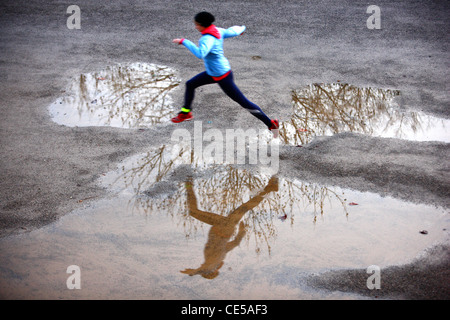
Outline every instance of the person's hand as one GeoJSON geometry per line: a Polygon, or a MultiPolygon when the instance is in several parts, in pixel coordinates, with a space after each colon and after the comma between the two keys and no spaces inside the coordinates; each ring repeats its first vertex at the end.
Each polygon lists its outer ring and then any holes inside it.
{"type": "Polygon", "coordinates": [[[181,39],[178,38],[174,39],[173,38],[172,42],[177,44],[181,44],[181,42],[185,39],[181,39]]]}

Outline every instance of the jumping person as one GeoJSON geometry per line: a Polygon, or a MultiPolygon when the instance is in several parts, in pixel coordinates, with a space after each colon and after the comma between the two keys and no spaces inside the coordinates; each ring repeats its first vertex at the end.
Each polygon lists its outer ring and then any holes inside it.
{"type": "Polygon", "coordinates": [[[186,88],[184,100],[184,105],[178,115],[171,120],[175,123],[193,119],[192,110],[192,102],[194,98],[194,93],[196,88],[207,84],[218,83],[222,90],[232,99],[238,103],[252,114],[259,119],[271,130],[278,129],[279,123],[277,119],[272,120],[262,111],[260,107],[248,100],[239,89],[234,82],[230,64],[224,55],[223,50],[223,40],[232,37],[240,35],[245,31],[246,26],[236,26],[226,29],[216,27],[213,23],[215,20],[214,16],[208,12],[199,12],[194,19],[195,27],[202,35],[199,41],[198,47],[192,42],[186,39],[172,39],[173,43],[181,44],[188,48],[197,58],[205,60],[204,61],[206,71],[199,74],[186,82],[186,88]]]}

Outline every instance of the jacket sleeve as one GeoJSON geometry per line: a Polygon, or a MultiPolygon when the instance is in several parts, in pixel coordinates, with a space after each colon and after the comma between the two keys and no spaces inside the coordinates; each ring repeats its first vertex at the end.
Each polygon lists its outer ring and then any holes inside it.
{"type": "Polygon", "coordinates": [[[244,26],[234,26],[224,30],[223,35],[224,39],[227,38],[234,37],[242,34],[246,29],[246,27],[244,26]]]}
{"type": "Polygon", "coordinates": [[[200,38],[199,44],[198,48],[192,41],[185,39],[181,43],[194,54],[197,58],[202,59],[209,53],[214,43],[214,37],[209,35],[205,35],[200,38]]]}

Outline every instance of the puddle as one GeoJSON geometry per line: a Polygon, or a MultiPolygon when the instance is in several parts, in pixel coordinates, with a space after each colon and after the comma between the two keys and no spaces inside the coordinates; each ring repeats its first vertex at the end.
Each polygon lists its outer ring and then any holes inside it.
{"type": "Polygon", "coordinates": [[[186,164],[193,155],[176,146],[162,146],[123,161],[118,168],[102,177],[101,184],[114,192],[111,197],[93,202],[61,219],[56,223],[36,231],[0,240],[0,284],[7,298],[94,299],[280,299],[340,299],[359,297],[339,292],[329,293],[315,290],[305,285],[305,277],[312,273],[341,268],[366,268],[371,265],[385,266],[406,263],[430,246],[446,240],[449,227],[448,213],[441,208],[409,203],[386,197],[276,176],[229,165],[214,165],[202,166],[186,164]],[[81,290],[70,290],[66,288],[67,268],[72,264],[81,268],[81,290]],[[421,234],[420,230],[427,230],[427,235],[421,234]]]}
{"type": "Polygon", "coordinates": [[[343,132],[355,132],[377,137],[396,138],[417,141],[437,141],[450,142],[450,120],[442,119],[430,116],[421,112],[401,111],[395,101],[395,97],[400,95],[400,91],[370,88],[360,88],[347,84],[336,83],[332,84],[313,84],[298,90],[292,91],[292,97],[294,113],[293,118],[280,124],[280,136],[285,143],[293,145],[301,145],[309,143],[316,136],[329,136],[343,132]]]}
{"type": "Polygon", "coordinates": [[[68,126],[108,126],[126,128],[148,127],[163,122],[167,122],[173,113],[172,100],[169,93],[179,85],[179,81],[175,76],[175,71],[165,66],[143,63],[132,63],[134,64],[111,66],[97,72],[83,74],[73,79],[67,90],[67,95],[59,98],[49,106],[49,111],[52,118],[56,123],[68,126]]]}

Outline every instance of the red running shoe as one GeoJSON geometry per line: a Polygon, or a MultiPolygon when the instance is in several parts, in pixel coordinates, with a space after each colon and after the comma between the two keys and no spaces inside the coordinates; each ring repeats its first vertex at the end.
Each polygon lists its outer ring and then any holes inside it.
{"type": "Polygon", "coordinates": [[[274,119],[270,121],[272,122],[270,123],[272,123],[270,127],[269,126],[269,130],[279,129],[279,123],[278,119],[274,119]]]}
{"type": "Polygon", "coordinates": [[[192,120],[194,118],[192,114],[192,112],[187,113],[183,113],[181,111],[177,116],[171,119],[172,122],[175,123],[180,123],[180,122],[192,120]]]}
{"type": "Polygon", "coordinates": [[[278,138],[279,134],[279,123],[278,119],[274,119],[270,121],[272,123],[269,129],[272,133],[274,138],[278,138]]]}

